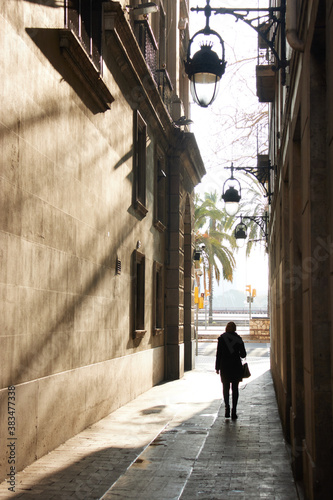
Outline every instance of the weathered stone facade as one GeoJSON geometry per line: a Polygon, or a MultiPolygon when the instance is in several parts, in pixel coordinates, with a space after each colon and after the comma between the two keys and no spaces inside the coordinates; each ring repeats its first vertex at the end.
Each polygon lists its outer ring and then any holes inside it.
{"type": "Polygon", "coordinates": [[[333,105],[333,5],[332,1],[304,1],[287,1],[287,38],[291,45],[286,53],[290,62],[287,72],[287,85],[283,87],[277,74],[275,99],[271,109],[270,154],[271,164],[275,166],[274,199],[271,206],[269,251],[270,258],[271,365],[284,432],[292,450],[292,465],[295,477],[304,484],[305,499],[330,499],[332,494],[333,432],[332,402],[333,381],[332,318],[332,239],[333,105]]]}
{"type": "MultiPolygon", "coordinates": [[[[125,6],[134,2],[93,1],[94,10],[83,13],[83,18],[91,16],[98,29],[90,33],[92,56],[85,39],[76,33],[77,7],[66,11],[67,1],[14,0],[0,4],[0,92],[1,98],[0,121],[0,200],[0,366],[1,440],[8,437],[8,386],[15,392],[16,470],[21,469],[86,427],[164,379],[178,377],[193,366],[192,259],[193,189],[205,172],[193,134],[173,124],[182,113],[188,115],[188,86],[182,71],[184,44],[188,38],[188,28],[180,33],[177,20],[187,13],[186,1],[159,1],[160,13],[137,17],[125,6]],[[141,37],[150,37],[149,52],[141,37]],[[168,39],[162,39],[167,26],[168,39]]],[[[8,449],[1,445],[0,481],[8,474],[8,449]]]]}

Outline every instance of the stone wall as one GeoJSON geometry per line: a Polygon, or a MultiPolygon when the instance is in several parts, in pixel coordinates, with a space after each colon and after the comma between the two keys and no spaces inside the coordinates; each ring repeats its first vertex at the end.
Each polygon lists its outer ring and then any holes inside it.
{"type": "Polygon", "coordinates": [[[333,51],[333,28],[332,1],[323,2],[302,0],[297,3],[297,34],[304,43],[303,50],[299,51],[302,43],[293,51],[290,59],[288,92],[277,84],[276,102],[272,107],[270,164],[275,165],[276,181],[273,187],[274,195],[271,207],[269,246],[270,266],[271,369],[284,433],[291,450],[291,463],[297,482],[303,482],[304,496],[307,500],[331,498],[333,488],[332,463],[333,422],[332,411],[333,406],[332,305],[332,237],[333,221],[332,217],[333,147],[333,51]],[[279,135],[280,142],[274,139],[279,135]]]}
{"type": "MultiPolygon", "coordinates": [[[[17,470],[21,469],[70,437],[164,379],[165,375],[165,328],[156,336],[154,329],[154,264],[166,266],[167,229],[156,223],[157,145],[167,157],[176,129],[180,137],[186,133],[175,128],[149,72],[120,4],[106,1],[105,32],[103,51],[103,77],[98,76],[82,46],[64,27],[64,14],[61,2],[18,2],[2,2],[0,10],[0,59],[2,103],[0,113],[0,400],[1,409],[0,436],[8,437],[8,387],[14,387],[16,412],[17,470]],[[137,110],[146,124],[144,211],[139,212],[133,201],[136,154],[134,129],[137,110]],[[133,292],[136,281],[132,255],[139,248],[144,257],[144,328],[142,338],[133,338],[133,292]],[[69,64],[69,58],[74,58],[78,65],[69,64]],[[67,39],[61,42],[65,30],[67,39]]],[[[174,340],[178,358],[172,352],[167,361],[177,365],[176,376],[182,376],[184,363],[183,335],[174,340]]],[[[8,472],[8,449],[0,448],[0,482],[8,472]]],[[[183,311],[175,320],[177,330],[182,330],[184,322],[183,311]]],[[[173,237],[183,238],[182,228],[176,227],[173,237]]],[[[180,146],[193,156],[193,137],[191,147],[180,146]]],[[[167,184],[171,181],[166,163],[167,184]]],[[[170,207],[165,193],[165,210],[170,207]]],[[[175,180],[182,184],[183,174],[175,180]]],[[[199,182],[197,176],[192,176],[193,183],[199,182]]],[[[193,162],[201,160],[198,153],[193,162]]],[[[184,288],[181,282],[178,289],[183,292],[184,288]]]]}
{"type": "MultiPolygon", "coordinates": [[[[16,468],[20,469],[84,428],[130,400],[164,378],[164,337],[152,333],[152,289],[154,261],[164,263],[164,235],[154,227],[154,188],[156,135],[150,124],[149,114],[143,115],[148,124],[146,195],[148,214],[142,219],[132,208],[133,136],[133,110],[116,83],[117,69],[104,68],[104,80],[117,98],[108,110],[100,110],[61,53],[58,29],[63,28],[63,9],[34,2],[19,2],[4,5],[0,13],[0,28],[3,35],[0,53],[1,82],[0,139],[0,318],[0,404],[6,408],[8,386],[15,386],[17,457],[16,468]],[[146,258],[145,275],[145,325],[147,333],[140,342],[133,339],[131,329],[132,255],[139,241],[146,258]],[[117,259],[121,261],[121,274],[116,271],[117,259]]],[[[0,457],[0,479],[5,478],[8,471],[6,447],[2,447],[0,457]]],[[[0,436],[7,436],[7,419],[1,411],[0,436]]]]}
{"type": "Polygon", "coordinates": [[[254,318],[250,320],[250,334],[251,340],[254,340],[266,342],[270,342],[270,319],[268,318],[254,318]]]}

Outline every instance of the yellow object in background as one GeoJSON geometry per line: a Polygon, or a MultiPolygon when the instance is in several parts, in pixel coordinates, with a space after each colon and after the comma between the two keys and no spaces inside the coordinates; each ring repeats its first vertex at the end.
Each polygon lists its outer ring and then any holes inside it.
{"type": "Polygon", "coordinates": [[[194,301],[196,305],[199,301],[199,288],[196,286],[195,285],[194,292],[194,301]]]}
{"type": "Polygon", "coordinates": [[[203,309],[204,307],[204,294],[202,293],[199,299],[199,309],[203,309]]]}

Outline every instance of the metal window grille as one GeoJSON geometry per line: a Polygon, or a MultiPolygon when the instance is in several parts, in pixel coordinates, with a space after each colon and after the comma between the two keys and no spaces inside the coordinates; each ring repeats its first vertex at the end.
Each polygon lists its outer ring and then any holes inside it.
{"type": "Polygon", "coordinates": [[[136,38],[144,57],[147,64],[153,76],[155,81],[157,82],[156,74],[157,66],[157,43],[148,21],[144,20],[145,21],[134,21],[134,30],[136,38]]]}
{"type": "Polygon", "coordinates": [[[157,70],[158,79],[157,81],[160,95],[170,115],[172,115],[173,90],[173,87],[168,73],[166,69],[157,70]]]}
{"type": "Polygon", "coordinates": [[[102,4],[102,0],[64,0],[65,14],[65,28],[72,30],[79,39],[82,45],[96,67],[101,72],[101,36],[102,4]]]}

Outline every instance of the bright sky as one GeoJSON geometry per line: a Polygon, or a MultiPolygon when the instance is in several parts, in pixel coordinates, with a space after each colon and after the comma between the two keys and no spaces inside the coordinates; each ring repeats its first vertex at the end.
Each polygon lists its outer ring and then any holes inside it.
{"type": "MultiPolygon", "coordinates": [[[[225,44],[225,58],[227,62],[226,71],[221,80],[219,94],[215,102],[208,108],[201,108],[193,103],[191,107],[191,118],[194,122],[190,130],[194,132],[204,161],[207,174],[196,189],[200,194],[217,191],[221,196],[224,182],[230,175],[230,170],[224,170],[234,162],[234,167],[256,166],[256,160],[257,152],[266,152],[265,143],[267,132],[264,128],[263,133],[253,128],[247,138],[243,127],[237,128],[245,110],[247,114],[256,113],[260,110],[267,111],[267,104],[260,104],[256,95],[255,67],[257,63],[257,33],[242,21],[237,22],[232,15],[212,15],[210,19],[210,27],[219,33],[225,44]]],[[[246,258],[245,249],[239,250],[236,256],[237,267],[232,285],[223,282],[223,290],[237,289],[245,292],[245,286],[249,284],[260,293],[267,293],[268,281],[268,259],[262,243],[258,243],[253,249],[250,257],[246,258]]],[[[267,7],[267,0],[242,0],[232,1],[211,0],[211,7],[227,7],[234,8],[243,6],[267,7]]],[[[190,13],[190,22],[191,36],[206,25],[204,13],[194,13],[190,13]]],[[[240,181],[242,188],[242,195],[246,195],[245,188],[250,178],[239,172],[235,172],[234,176],[240,181]]],[[[190,0],[190,7],[205,7],[206,0],[190,0]]],[[[217,41],[213,49],[218,50],[219,45],[217,41]]],[[[235,219],[235,226],[240,220],[235,219]]]]}

